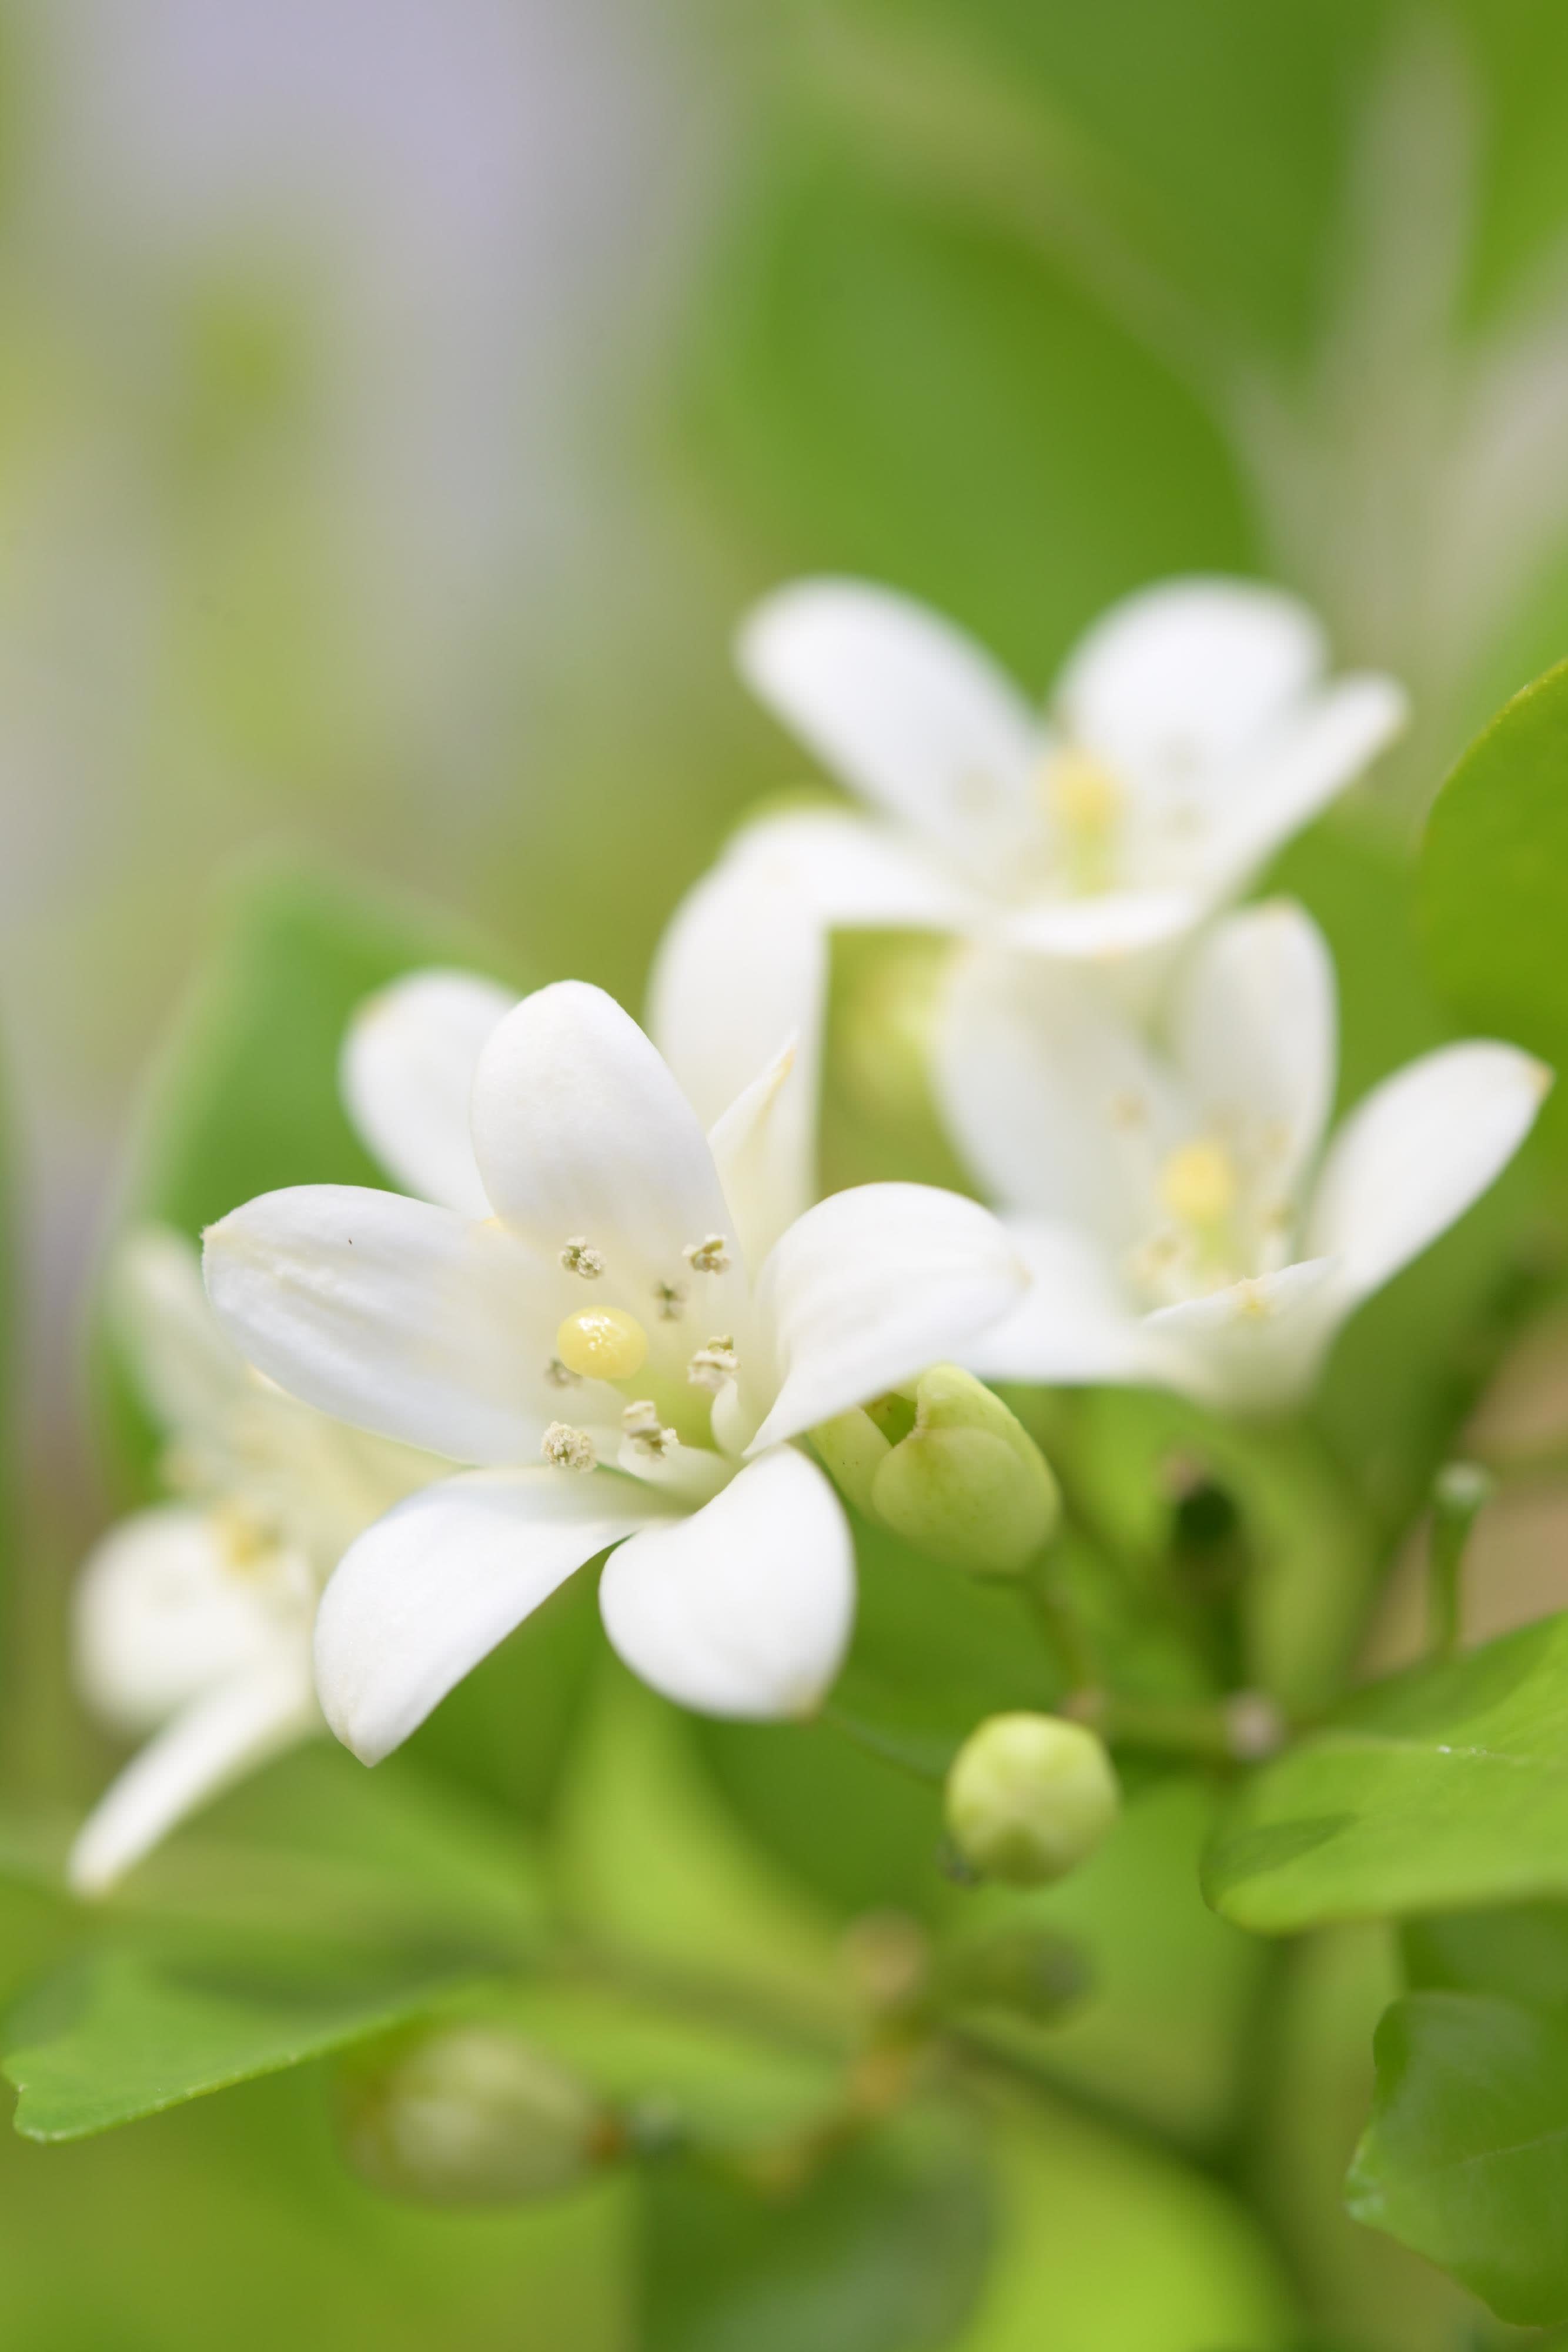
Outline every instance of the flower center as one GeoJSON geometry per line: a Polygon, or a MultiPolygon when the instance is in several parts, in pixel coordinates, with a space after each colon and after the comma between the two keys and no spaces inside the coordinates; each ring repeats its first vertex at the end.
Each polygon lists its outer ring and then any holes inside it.
{"type": "Polygon", "coordinates": [[[1179,1146],[1166,1157],[1159,1171],[1157,1190],[1162,1205],[1176,1221],[1207,1237],[1222,1233],[1237,1206],[1239,1186],[1233,1158],[1224,1144],[1213,1138],[1202,1138],[1179,1146]]]}
{"type": "Polygon", "coordinates": [[[1113,847],[1124,810],[1124,792],[1114,774],[1092,754],[1069,744],[1051,753],[1038,786],[1045,814],[1058,840],[1071,889],[1078,895],[1093,895],[1110,888],[1114,874],[1113,847]]]}
{"type": "Polygon", "coordinates": [[[556,1334],[557,1357],[569,1371],[583,1376],[615,1381],[630,1378],[641,1369],[647,1356],[649,1344],[646,1331],[634,1317],[622,1309],[610,1307],[580,1310],[564,1318],[556,1334]]]}

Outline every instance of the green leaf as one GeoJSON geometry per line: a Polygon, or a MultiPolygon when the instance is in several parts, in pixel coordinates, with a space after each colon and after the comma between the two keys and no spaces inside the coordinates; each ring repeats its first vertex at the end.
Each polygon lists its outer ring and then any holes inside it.
{"type": "Polygon", "coordinates": [[[1451,2272],[1502,2317],[1520,2324],[1544,2324],[1568,2317],[1568,2238],[1562,2222],[1568,2202],[1568,2021],[1491,1994],[1433,1990],[1408,1995],[1388,2011],[1375,2039],[1378,2080],[1374,2115],[1354,2158],[1346,2189],[1350,2211],[1451,2272]]]}
{"type": "Polygon", "coordinates": [[[26,2001],[9,2024],[5,2073],[19,2092],[15,2125],[25,2137],[41,2140],[75,2139],[159,2112],[188,2099],[315,2059],[418,2015],[473,1978],[447,1967],[298,1969],[157,1958],[136,1951],[110,1951],[71,1968],[26,2001]]]}
{"type": "Polygon", "coordinates": [[[1568,2007],[1568,1906],[1542,1903],[1413,1919],[1406,1924],[1400,1936],[1406,1979],[1412,1989],[1495,1992],[1536,2008],[1568,2007]]]}
{"type": "Polygon", "coordinates": [[[1260,1933],[1289,1933],[1334,1921],[1516,1902],[1568,1893],[1568,1614],[1521,1628],[1458,1660],[1417,1668],[1355,1695],[1322,1727],[1246,1781],[1226,1809],[1205,1862],[1205,1891],[1223,1916],[1260,1933]]]}
{"type": "Polygon", "coordinates": [[[978,2290],[990,2242],[991,2218],[984,2175],[954,2136],[904,2128],[852,2145],[798,2184],[766,2191],[710,2163],[671,2161],[652,2172],[645,2190],[643,2333],[650,2352],[918,2352],[948,2342],[978,2290]]]}
{"type": "Polygon", "coordinates": [[[1516,695],[1461,756],[1444,785],[1429,818],[1419,874],[1420,917],[1428,964],[1438,988],[1470,1025],[1519,1041],[1557,1065],[1568,1059],[1568,967],[1561,950],[1568,912],[1568,664],[1564,662],[1516,695]]]}

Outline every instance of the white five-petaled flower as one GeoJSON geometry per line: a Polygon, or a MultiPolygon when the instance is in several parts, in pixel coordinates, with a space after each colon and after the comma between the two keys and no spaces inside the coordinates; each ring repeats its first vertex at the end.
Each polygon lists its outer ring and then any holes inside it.
{"type": "Polygon", "coordinates": [[[601,1610],[611,1642],[637,1673],[674,1700],[714,1714],[763,1717],[809,1709],[837,1672],[853,1616],[852,1538],[830,1481],[789,1440],[956,1352],[1017,1303],[1027,1277],[998,1223],[972,1201],[916,1185],[881,1185],[834,1196],[798,1217],[772,1163],[770,1127],[791,1080],[788,1049],[742,1094],[709,1136],[643,1033],[607,995],[574,982],[544,988],[494,1022],[474,983],[427,974],[377,1000],[350,1042],[347,1097],[382,1160],[431,1200],[335,1186],[265,1195],[212,1227],[205,1244],[209,1296],[247,1358],[293,1393],[351,1423],[474,1465],[402,1504],[353,1545],[332,1577],[316,1623],[317,1687],[331,1727],[367,1762],[394,1748],[465,1674],[581,1564],[614,1545],[601,1580],[601,1610]]]}
{"type": "Polygon", "coordinates": [[[411,1452],[331,1423],[256,1375],[235,1351],[204,1297],[195,1248],[172,1231],[149,1226],[127,1237],[111,1267],[110,1310],[141,1390],[166,1439],[162,1475],[177,1499],[136,1513],[110,1530],[87,1561],[75,1597],[75,1665],[88,1704],[116,1730],[152,1737],[111,1785],[78,1832],[68,1863],[71,1883],[81,1894],[103,1894],[185,1816],[242,1774],[324,1727],[314,1692],[310,1640],[318,1595],[333,1564],[355,1536],[440,1466],[411,1452]]]}
{"type": "Polygon", "coordinates": [[[1336,1026],[1333,970],[1320,932],[1301,908],[1278,901],[1220,919],[1195,946],[1167,1003],[1161,1047],[1072,972],[975,950],[956,971],[936,1052],[938,1087],[956,1139],[995,1196],[1016,1214],[1011,1228],[1035,1275],[1023,1305],[967,1357],[983,1375],[1045,1381],[1154,1381],[1234,1409],[1277,1410],[1309,1388],[1334,1331],[1356,1305],[1431,1243],[1491,1183],[1527,1134],[1551,1081],[1543,1066],[1509,1045],[1473,1041],[1434,1050],[1375,1087],[1319,1156],[1334,1084],[1336,1026]]]}
{"type": "Polygon", "coordinates": [[[660,951],[653,989],[653,1032],[685,1084],[697,1076],[732,1092],[776,1037],[796,1027],[810,1055],[819,1033],[827,932],[836,926],[929,926],[1025,953],[1071,961],[1124,958],[1169,944],[1239,891],[1272,852],[1353,781],[1404,724],[1405,698],[1395,682],[1375,674],[1327,678],[1327,646],[1312,615],[1281,591],[1238,581],[1202,578],[1159,583],[1113,606],[1070,656],[1043,718],[981,649],[942,618],[897,593],[851,580],[804,581],[768,596],[742,625],[738,666],[758,696],[873,812],[868,816],[819,810],[771,816],[747,826],[679,909],[660,951]]]}

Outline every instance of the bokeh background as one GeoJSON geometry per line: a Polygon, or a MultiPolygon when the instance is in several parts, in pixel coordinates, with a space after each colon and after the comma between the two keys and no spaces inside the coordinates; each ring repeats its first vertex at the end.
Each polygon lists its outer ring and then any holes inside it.
{"type": "MultiPolygon", "coordinates": [[[[29,1544],[11,1610],[5,1751],[37,1775],[89,1785],[104,1751],[83,1749],[58,1669],[63,1580],[105,1512],[81,1402],[80,1330],[136,1093],[238,863],[286,848],[456,909],[526,974],[595,978],[637,1006],[650,950],[673,905],[750,798],[798,780],[798,760],[733,683],[726,641],[747,598],[795,570],[848,568],[895,582],[956,614],[1042,690],[1072,637],[1110,598],[1160,572],[1212,567],[1279,577],[1321,607],[1344,660],[1394,667],[1416,694],[1416,727],[1346,824],[1399,843],[1472,727],[1568,642],[1568,21],[1551,0],[1458,0],[1439,9],[1360,0],[5,0],[0,6],[0,1012],[25,1245],[12,1347],[23,1362],[29,1544]]],[[[632,2339],[614,2195],[517,2223],[391,2218],[336,2174],[318,2106],[283,2083],[76,2151],[0,2147],[0,2341],[140,2352],[203,2342],[622,2346],[632,2339]]],[[[1203,2231],[1176,2202],[1140,2300],[1092,2322],[1101,2352],[1200,2352],[1179,2330],[1183,2252],[1203,2231]]]]}

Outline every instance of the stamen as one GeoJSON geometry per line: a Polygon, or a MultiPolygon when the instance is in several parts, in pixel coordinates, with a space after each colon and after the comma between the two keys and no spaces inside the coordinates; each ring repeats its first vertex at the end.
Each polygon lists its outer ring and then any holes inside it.
{"type": "Polygon", "coordinates": [[[568,1239],[560,1254],[559,1262],[564,1269],[590,1281],[599,1278],[605,1272],[605,1260],[601,1253],[591,1246],[586,1236],[578,1235],[568,1239]]]}
{"type": "Polygon", "coordinates": [[[732,1337],[727,1335],[712,1339],[692,1356],[688,1368],[688,1381],[694,1385],[716,1392],[738,1369],[738,1360],[732,1337]]]}
{"type": "Polygon", "coordinates": [[[554,1422],[546,1428],[541,1444],[541,1453],[546,1462],[553,1466],[574,1472],[591,1472],[598,1464],[593,1440],[586,1432],[560,1422],[554,1422]]]}
{"type": "Polygon", "coordinates": [[[699,1243],[685,1245],[682,1254],[695,1273],[720,1274],[727,1270],[730,1261],[726,1236],[715,1233],[699,1243]]]}
{"type": "Polygon", "coordinates": [[[545,1378],[550,1385],[559,1389],[567,1389],[580,1384],[580,1376],[558,1357],[552,1359],[546,1370],[545,1378]]]}
{"type": "Polygon", "coordinates": [[[659,1281],[654,1285],[653,1293],[658,1320],[672,1321],[683,1319],[686,1295],[685,1286],[659,1281]]]}
{"type": "Polygon", "coordinates": [[[679,1444],[678,1433],[674,1429],[662,1425],[656,1404],[651,1400],[641,1400],[626,1406],[622,1416],[623,1432],[636,1451],[655,1459],[662,1459],[679,1444]]]}
{"type": "Polygon", "coordinates": [[[648,1338],[638,1319],[622,1309],[609,1307],[578,1312],[566,1318],[557,1330],[556,1344],[559,1357],[572,1373],[613,1381],[629,1378],[640,1369],[648,1353],[648,1338]]]}
{"type": "Polygon", "coordinates": [[[1214,1139],[1200,1139],[1178,1147],[1167,1156],[1159,1173],[1158,1191],[1162,1204],[1177,1222],[1196,1229],[1211,1232],[1225,1223],[1236,1206],[1239,1185],[1234,1163],[1225,1146],[1214,1139]]]}
{"type": "Polygon", "coordinates": [[[1059,837],[1071,888],[1089,896],[1110,887],[1113,878],[1113,845],[1123,811],[1124,793],[1113,772],[1091,753],[1069,743],[1055,751],[1047,761],[1039,788],[1049,823],[1059,837]]]}

